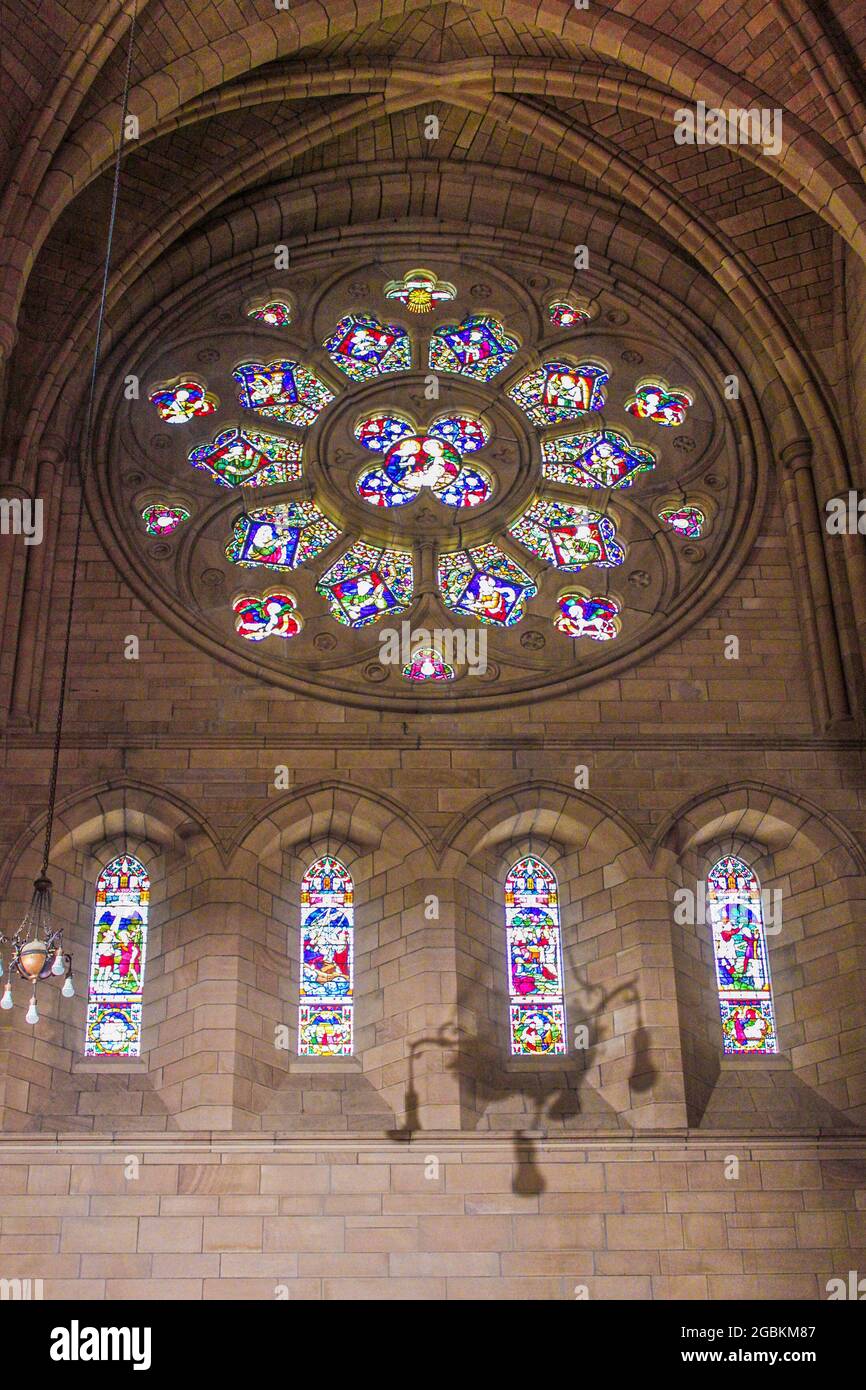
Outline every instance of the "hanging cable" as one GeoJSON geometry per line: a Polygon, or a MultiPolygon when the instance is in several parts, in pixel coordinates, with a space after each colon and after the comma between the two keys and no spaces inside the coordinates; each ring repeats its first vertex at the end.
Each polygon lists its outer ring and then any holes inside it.
{"type": "Polygon", "coordinates": [[[83,523],[86,470],[91,444],[93,413],[105,315],[119,192],[121,166],[124,147],[137,13],[137,0],[133,0],[121,110],[121,126],[115,165],[109,222],[84,428],[81,439],[79,475],[80,485],[70,582],[66,629],[60,671],[60,683],[49,787],[47,817],[40,877],[44,880],[47,875],[55,811],[61,743],[68,679],[72,628],[83,523]]]}

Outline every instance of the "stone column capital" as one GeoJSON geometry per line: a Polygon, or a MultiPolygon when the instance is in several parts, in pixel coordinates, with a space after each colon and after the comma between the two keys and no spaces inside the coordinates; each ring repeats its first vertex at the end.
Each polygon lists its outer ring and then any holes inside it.
{"type": "Polygon", "coordinates": [[[783,467],[791,471],[795,471],[803,467],[811,467],[813,456],[813,447],[810,439],[804,437],[792,441],[783,447],[779,453],[779,458],[783,467]]]}

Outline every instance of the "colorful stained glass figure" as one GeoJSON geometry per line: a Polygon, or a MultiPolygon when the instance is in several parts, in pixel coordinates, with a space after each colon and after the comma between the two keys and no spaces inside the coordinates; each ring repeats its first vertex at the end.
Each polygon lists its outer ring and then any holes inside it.
{"type": "Polygon", "coordinates": [[[615,430],[606,429],[562,436],[542,442],[543,478],[556,483],[593,489],[630,488],[640,473],[654,470],[658,458],[652,450],[632,443],[627,436],[615,430]]]}
{"type": "Polygon", "coordinates": [[[609,517],[571,504],[550,500],[536,500],[510,529],[510,534],[536,556],[561,569],[578,571],[591,564],[604,569],[622,564],[625,550],[615,538],[615,525],[609,517]]]}
{"type": "Polygon", "coordinates": [[[507,333],[501,321],[489,316],[479,315],[466,317],[460,324],[446,324],[437,328],[431,337],[429,348],[429,366],[435,370],[460,374],[474,380],[489,381],[507,366],[510,358],[519,348],[519,341],[507,333]]]}
{"type": "Polygon", "coordinates": [[[142,863],[132,856],[124,854],[113,859],[100,873],[96,886],[86,1025],[85,1056],[137,1056],[140,1052],[141,1021],[150,892],[150,879],[142,863]]]}
{"type": "Polygon", "coordinates": [[[612,640],[617,636],[620,628],[619,606],[613,599],[592,595],[582,589],[562,594],[558,600],[559,613],[553,624],[557,630],[574,639],[585,637],[598,641],[612,640]]]}
{"type": "Polygon", "coordinates": [[[355,482],[360,496],[372,506],[395,507],[409,504],[425,486],[445,505],[458,507],[478,505],[488,499],[493,489],[492,479],[483,469],[466,467],[462,461],[463,452],[473,452],[489,441],[488,428],[475,416],[444,416],[433,422],[427,431],[417,431],[410,420],[402,416],[380,415],[361,420],[355,428],[355,435],[366,449],[387,453],[382,466],[363,470],[355,482]]]}
{"type": "Polygon", "coordinates": [[[301,1005],[299,1011],[299,1054],[303,1056],[351,1056],[353,1048],[351,1025],[351,1009],[347,1006],[301,1005]]]}
{"type": "Polygon", "coordinates": [[[772,1054],[778,1051],[760,884],[755,874],[743,860],[735,856],[724,856],[710,870],[707,881],[707,908],[712,929],[724,1048],[726,1054],[772,1054]]]}
{"type": "Polygon", "coordinates": [[[292,594],[282,590],[272,589],[260,595],[247,595],[234,600],[235,627],[239,636],[251,641],[262,641],[271,635],[286,639],[296,636],[301,631],[303,620],[297,609],[297,600],[292,594]]]}
{"type": "Polygon", "coordinates": [[[278,359],[266,364],[251,362],[241,364],[231,373],[240,386],[239,401],[242,407],[276,419],[288,425],[303,428],[313,423],[323,408],[334,399],[334,394],[311,369],[296,361],[278,359]]]}
{"type": "Polygon", "coordinates": [[[160,387],[149,395],[149,400],[156,408],[162,420],[169,424],[183,424],[195,417],[212,415],[217,409],[219,404],[218,398],[206,390],[204,384],[194,379],[185,379],[160,387]]]}
{"type": "Polygon", "coordinates": [[[304,876],[301,886],[301,979],[298,1053],[303,1056],[347,1056],[353,1052],[353,973],[354,893],[351,875],[339,859],[326,855],[314,862],[304,876]]]}
{"type": "Polygon", "coordinates": [[[647,419],[664,426],[675,427],[683,424],[687,411],[694,403],[690,394],[683,390],[671,390],[664,381],[648,379],[638,384],[635,389],[635,395],[625,402],[625,409],[638,419],[647,419]]]}
{"type": "Polygon", "coordinates": [[[563,1055],[566,1051],[564,1008],[557,1004],[529,1004],[510,1002],[511,1050],[513,1055],[563,1055]]]}
{"type": "Polygon", "coordinates": [[[706,518],[702,510],[694,505],[684,505],[680,507],[668,507],[660,508],[658,512],[658,518],[678,534],[689,539],[697,539],[701,537],[706,518]]]}
{"type": "Polygon", "coordinates": [[[605,387],[610,375],[602,365],[592,362],[577,364],[565,361],[549,361],[526,375],[507,393],[539,429],[577,418],[586,412],[603,409],[606,401],[605,387]]]}
{"type": "Polygon", "coordinates": [[[432,272],[425,269],[416,269],[407,272],[401,279],[388,282],[384,287],[385,298],[399,301],[405,305],[410,312],[420,314],[430,312],[439,305],[455,300],[457,291],[453,284],[441,280],[432,272]]]}
{"type": "Polygon", "coordinates": [[[404,680],[415,682],[429,681],[447,682],[455,679],[455,669],[450,663],[446,662],[438,651],[432,647],[419,647],[412,655],[410,661],[402,668],[401,675],[404,680]]]}
{"type": "Polygon", "coordinates": [[[382,324],[374,316],[354,314],[344,317],[323,345],[332,361],[347,375],[357,381],[364,381],[381,374],[410,371],[412,364],[411,340],[405,329],[395,324],[382,324]]]}
{"type": "Polygon", "coordinates": [[[558,327],[568,327],[591,320],[591,314],[589,309],[570,299],[562,298],[554,301],[548,305],[548,315],[551,323],[558,327]]]}
{"type": "Polygon", "coordinates": [[[241,514],[234,522],[232,539],[226,549],[226,556],[231,562],[247,567],[263,567],[290,570],[313,559],[337,539],[339,531],[312,501],[300,500],[241,514]]]}
{"type": "Polygon", "coordinates": [[[528,854],[512,866],[505,883],[506,933],[509,978],[511,1051],[513,1055],[564,1055],[567,1049],[557,880],[553,872],[545,862],[528,854]]]}
{"type": "Polygon", "coordinates": [[[162,503],[154,503],[144,508],[141,513],[147,533],[152,536],[163,536],[168,535],[175,531],[179,525],[190,517],[190,512],[182,506],[173,507],[162,503]]]}
{"type": "Polygon", "coordinates": [[[317,592],[327,599],[332,616],[343,625],[358,629],[374,622],[385,614],[395,614],[405,609],[411,601],[413,592],[413,568],[411,552],[385,549],[359,541],[330,567],[317,584],[317,592]]]}
{"type": "Polygon", "coordinates": [[[248,317],[258,320],[272,327],[284,328],[291,324],[293,316],[291,304],[284,300],[273,299],[265,301],[250,308],[247,312],[248,317]]]}
{"type": "Polygon", "coordinates": [[[438,570],[438,582],[444,605],[453,612],[475,619],[483,625],[513,626],[524,617],[527,600],[537,594],[537,587],[526,572],[495,545],[491,543],[479,547],[440,555],[438,570]]]}
{"type": "Polygon", "coordinates": [[[302,445],[299,441],[244,427],[235,427],[217,434],[212,443],[201,445],[191,451],[187,458],[193,466],[208,471],[215,481],[225,486],[272,486],[298,480],[302,475],[302,445]]]}

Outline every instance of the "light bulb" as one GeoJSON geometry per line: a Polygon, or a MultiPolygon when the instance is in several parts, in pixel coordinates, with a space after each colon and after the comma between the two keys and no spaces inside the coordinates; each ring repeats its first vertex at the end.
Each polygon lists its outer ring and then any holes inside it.
{"type": "Polygon", "coordinates": [[[75,991],[71,976],[67,976],[61,991],[62,996],[65,998],[70,998],[74,997],[75,991]]]}
{"type": "Polygon", "coordinates": [[[52,975],[57,976],[62,975],[66,969],[60,949],[58,946],[51,969],[52,975]]]}
{"type": "Polygon", "coordinates": [[[39,1017],[36,1005],[35,993],[31,998],[29,1006],[24,1020],[31,1025],[36,1025],[39,1021],[39,1017]]]}
{"type": "Polygon", "coordinates": [[[7,1010],[11,1009],[13,1006],[13,1001],[11,989],[11,980],[6,985],[2,998],[0,998],[0,1008],[7,1010]]]}

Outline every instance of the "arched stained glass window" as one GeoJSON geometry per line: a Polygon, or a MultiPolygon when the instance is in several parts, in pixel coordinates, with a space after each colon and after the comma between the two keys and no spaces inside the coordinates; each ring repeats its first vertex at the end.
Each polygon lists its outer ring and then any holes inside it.
{"type": "Polygon", "coordinates": [[[712,928],[724,1047],[725,1054],[772,1054],[778,1051],[760,886],[755,874],[742,859],[726,855],[709,872],[707,883],[708,912],[712,928]]]}
{"type": "Polygon", "coordinates": [[[530,855],[519,859],[511,868],[505,883],[506,926],[509,977],[511,1054],[516,1055],[563,1055],[567,1051],[557,880],[552,870],[542,860],[530,855]]]}
{"type": "Polygon", "coordinates": [[[327,855],[314,862],[304,876],[301,886],[301,971],[298,1051],[301,1056],[347,1056],[353,1053],[353,941],[354,927],[353,880],[345,866],[334,857],[327,855]]]}
{"type": "Polygon", "coordinates": [[[85,1056],[139,1056],[150,884],[147,871],[139,860],[128,854],[112,860],[100,873],[96,886],[93,936],[87,1010],[85,1056]]]}

